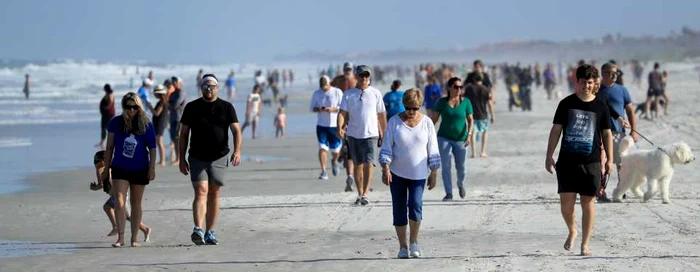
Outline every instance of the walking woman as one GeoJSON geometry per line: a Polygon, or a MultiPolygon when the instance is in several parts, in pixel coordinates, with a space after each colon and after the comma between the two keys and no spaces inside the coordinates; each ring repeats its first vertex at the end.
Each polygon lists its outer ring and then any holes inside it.
{"type": "Polygon", "coordinates": [[[153,114],[152,118],[152,122],[155,130],[155,137],[156,143],[158,150],[159,156],[159,160],[158,165],[163,167],[166,166],[166,162],[165,149],[163,142],[163,138],[164,132],[168,124],[169,120],[169,111],[167,108],[167,91],[164,85],[157,85],[154,89],[154,94],[158,100],[158,101],[155,107],[148,103],[148,107],[153,114]]]}
{"type": "MultiPolygon", "coordinates": [[[[129,92],[122,98],[121,103],[123,111],[121,116],[115,117],[110,121],[108,129],[107,146],[105,158],[105,167],[111,170],[113,186],[113,193],[117,203],[115,210],[118,232],[118,241],[111,246],[121,248],[124,244],[124,233],[126,217],[125,208],[126,195],[130,190],[131,218],[131,247],[138,247],[137,238],[142,219],[142,210],[141,203],[146,185],[155,178],[155,133],[153,125],[147,117],[141,100],[137,94],[129,92]]],[[[110,171],[103,171],[102,180],[109,178],[110,171]]]]}
{"type": "Polygon", "coordinates": [[[107,134],[108,125],[111,120],[115,115],[114,98],[113,90],[109,84],[105,84],[103,89],[105,93],[100,102],[100,106],[99,106],[101,117],[101,140],[96,146],[103,150],[105,149],[104,141],[105,141],[107,134]]]}
{"type": "Polygon", "coordinates": [[[383,169],[382,182],[390,187],[392,199],[393,221],[399,241],[400,248],[398,258],[420,257],[421,253],[418,244],[418,233],[422,216],[422,197],[427,178],[428,189],[431,190],[436,186],[437,170],[440,166],[440,157],[435,129],[434,125],[430,118],[419,112],[420,107],[423,103],[423,98],[421,90],[413,87],[404,93],[402,100],[406,110],[389,119],[379,159],[383,169]],[[410,249],[406,239],[406,225],[410,225],[410,249]]]}
{"type": "Polygon", "coordinates": [[[437,139],[441,158],[442,172],[442,178],[446,194],[442,201],[448,201],[453,200],[451,176],[451,168],[450,153],[454,157],[455,165],[457,172],[457,182],[460,197],[463,198],[467,195],[464,187],[465,175],[467,147],[469,144],[469,137],[473,128],[473,109],[470,100],[460,95],[464,85],[459,77],[453,77],[447,81],[448,92],[448,96],[441,98],[436,104],[431,118],[435,124],[442,117],[441,123],[437,133],[437,139]]]}

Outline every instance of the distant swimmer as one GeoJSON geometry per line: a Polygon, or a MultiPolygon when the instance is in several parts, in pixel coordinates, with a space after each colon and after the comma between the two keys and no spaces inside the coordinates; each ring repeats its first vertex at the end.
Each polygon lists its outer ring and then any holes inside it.
{"type": "Polygon", "coordinates": [[[30,91],[30,87],[31,85],[30,80],[30,76],[31,75],[27,74],[25,76],[25,81],[23,91],[27,100],[29,99],[30,91]]]}

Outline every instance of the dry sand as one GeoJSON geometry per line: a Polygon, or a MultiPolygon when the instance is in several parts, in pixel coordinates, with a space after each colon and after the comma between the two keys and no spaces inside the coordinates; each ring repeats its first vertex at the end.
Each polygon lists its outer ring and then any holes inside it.
{"type": "MultiPolygon", "coordinates": [[[[142,244],[142,248],[111,249],[114,238],[104,236],[111,228],[101,209],[107,195],[87,190],[94,173],[90,168],[37,175],[27,180],[34,186],[30,191],[0,197],[0,240],[36,241],[27,247],[66,249],[63,253],[6,258],[0,261],[0,271],[154,271],[158,270],[179,271],[413,271],[565,271],[700,271],[700,178],[697,163],[678,167],[671,187],[673,204],[663,205],[657,195],[649,204],[633,198],[622,204],[599,204],[591,248],[593,257],[577,257],[580,234],[573,253],[562,249],[567,232],[560,215],[555,177],[544,170],[546,142],[556,102],[545,101],[543,89],[533,91],[534,113],[506,112],[506,92],[500,84],[497,90],[497,120],[490,130],[489,159],[468,159],[467,199],[444,203],[440,201],[444,194],[441,184],[425,194],[424,218],[420,238],[424,258],[408,260],[395,259],[398,247],[393,228],[389,193],[376,174],[371,206],[353,208],[354,193],[342,193],[345,175],[319,181],[315,138],[312,133],[278,141],[265,139],[244,141],[244,152],[248,154],[284,156],[289,160],[262,163],[248,162],[232,170],[222,196],[218,233],[219,246],[193,246],[189,238],[192,228],[191,210],[192,192],[189,181],[174,168],[158,168],[156,180],[146,188],[143,221],[153,228],[152,242],[142,244]]],[[[654,122],[641,120],[639,131],[661,144],[684,140],[696,149],[699,145],[700,115],[697,74],[681,65],[672,74],[668,88],[673,103],[668,116],[654,122]]],[[[644,90],[632,86],[631,93],[637,102],[644,98],[644,90]]],[[[577,206],[577,220],[580,224],[580,210],[577,206]]],[[[292,98],[304,102],[305,96],[292,98]]],[[[640,146],[649,148],[648,144],[640,142],[640,146]]]]}

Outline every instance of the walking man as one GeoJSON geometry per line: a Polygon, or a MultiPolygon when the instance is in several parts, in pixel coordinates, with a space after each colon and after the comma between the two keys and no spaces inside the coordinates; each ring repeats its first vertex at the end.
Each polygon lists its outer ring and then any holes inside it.
{"type": "Polygon", "coordinates": [[[338,133],[341,138],[346,136],[349,144],[348,150],[351,155],[354,166],[354,173],[358,196],[354,204],[368,205],[369,201],[367,197],[370,190],[372,169],[376,154],[376,149],[381,146],[387,122],[386,117],[386,112],[381,92],[370,85],[371,70],[366,65],[360,65],[355,70],[358,82],[356,88],[349,89],[344,94],[340,106],[340,113],[337,121],[338,133]]]}
{"type": "Polygon", "coordinates": [[[241,163],[241,153],[242,137],[235,109],[231,103],[218,98],[219,86],[218,79],[212,74],[206,74],[202,77],[200,88],[202,96],[186,105],[181,121],[181,135],[179,144],[181,149],[179,166],[181,174],[189,175],[194,189],[193,215],[194,227],[191,239],[196,245],[214,245],[218,244],[214,231],[219,210],[219,197],[220,187],[224,185],[226,170],[230,162],[234,167],[241,163]],[[234,150],[229,160],[228,129],[234,137],[234,150]],[[190,140],[189,159],[184,157],[188,146],[190,140]],[[206,219],[206,230],[203,227],[206,219]]]}

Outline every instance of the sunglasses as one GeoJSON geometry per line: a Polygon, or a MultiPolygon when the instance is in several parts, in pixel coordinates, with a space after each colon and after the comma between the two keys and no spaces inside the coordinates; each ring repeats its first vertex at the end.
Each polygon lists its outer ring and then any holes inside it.
{"type": "Polygon", "coordinates": [[[137,105],[125,105],[124,108],[126,110],[138,110],[139,108],[139,106],[137,105]]]}
{"type": "Polygon", "coordinates": [[[199,88],[203,91],[212,91],[219,85],[203,85],[199,88]]]}
{"type": "Polygon", "coordinates": [[[420,108],[418,107],[409,107],[405,108],[405,111],[419,111],[420,108]]]}
{"type": "Polygon", "coordinates": [[[454,85],[453,88],[456,89],[463,89],[464,86],[460,85],[454,85]]]}

